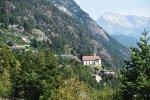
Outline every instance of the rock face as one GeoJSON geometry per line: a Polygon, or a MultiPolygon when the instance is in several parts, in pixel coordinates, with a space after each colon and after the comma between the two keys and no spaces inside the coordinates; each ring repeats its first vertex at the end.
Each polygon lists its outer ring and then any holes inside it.
{"type": "MultiPolygon", "coordinates": [[[[110,66],[116,67],[121,66],[119,62],[125,58],[126,58],[129,51],[128,49],[121,45],[117,42],[100,27],[96,23],[92,18],[90,18],[88,14],[81,9],[80,8],[73,0],[17,0],[13,1],[11,0],[7,0],[8,4],[10,8],[3,15],[9,19],[9,22],[7,19],[6,22],[0,17],[0,25],[11,26],[8,30],[6,29],[8,31],[13,35],[17,37],[21,37],[24,41],[29,43],[34,44],[34,47],[40,47],[36,45],[42,45],[41,47],[44,48],[51,48],[57,53],[64,53],[67,48],[77,51],[80,55],[92,55],[94,51],[95,50],[96,50],[98,55],[102,57],[103,64],[110,66]],[[33,39],[37,40],[39,44],[38,44],[31,40],[33,40],[33,39]],[[46,40],[51,40],[49,41],[46,40]]],[[[6,9],[4,5],[4,8],[2,5],[2,8],[6,9]]]]}
{"type": "MultiPolygon", "coordinates": [[[[126,48],[125,48],[119,44],[114,40],[108,36],[108,34],[104,31],[105,30],[101,27],[85,12],[72,0],[48,0],[55,5],[64,5],[62,6],[66,8],[64,9],[66,9],[71,13],[72,17],[82,24],[85,28],[85,29],[90,31],[94,36],[97,43],[96,44],[100,46],[99,47],[95,49],[100,56],[102,56],[103,60],[113,66],[116,64],[112,63],[117,61],[118,63],[121,62],[116,59],[115,61],[114,58],[112,56],[115,54],[113,53],[110,55],[111,54],[107,52],[118,52],[118,55],[122,55],[123,54],[125,58],[126,58],[129,52],[130,51],[126,48]],[[114,45],[116,45],[116,49],[115,47],[114,45]],[[123,50],[118,50],[121,49],[123,50]]],[[[121,56],[116,57],[119,58],[117,57],[122,58],[121,56]]],[[[90,43],[92,40],[94,39],[90,40],[90,43]]],[[[95,47],[95,43],[94,46],[95,47]]]]}
{"type": "Polygon", "coordinates": [[[34,40],[34,38],[38,41],[44,41],[48,40],[47,35],[46,37],[45,32],[44,34],[41,30],[37,29],[33,29],[32,31],[33,35],[32,37],[34,40]]]}
{"type": "Polygon", "coordinates": [[[70,16],[72,16],[72,14],[62,5],[55,5],[59,10],[69,15],[70,16]]]}
{"type": "Polygon", "coordinates": [[[66,9],[64,10],[70,13],[70,15],[71,15],[79,21],[84,25],[86,25],[89,30],[94,34],[98,34],[102,36],[108,41],[109,41],[109,39],[106,34],[101,27],[99,27],[95,21],[91,18],[90,17],[87,13],[82,10],[73,0],[50,0],[50,3],[51,1],[54,5],[59,6],[64,8],[62,9],[66,9]]]}

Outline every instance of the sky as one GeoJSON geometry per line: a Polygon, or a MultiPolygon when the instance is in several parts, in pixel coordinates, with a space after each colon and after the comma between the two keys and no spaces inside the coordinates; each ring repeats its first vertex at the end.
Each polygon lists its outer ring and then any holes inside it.
{"type": "Polygon", "coordinates": [[[94,19],[96,20],[97,19],[105,12],[110,12],[118,14],[127,15],[134,15],[150,17],[150,0],[74,0],[78,5],[94,19]]]}

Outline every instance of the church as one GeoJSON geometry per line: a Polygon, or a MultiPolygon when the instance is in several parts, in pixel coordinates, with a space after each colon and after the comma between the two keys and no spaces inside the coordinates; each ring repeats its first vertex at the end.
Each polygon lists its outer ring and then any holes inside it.
{"type": "Polygon", "coordinates": [[[95,52],[93,56],[83,56],[82,61],[83,61],[83,65],[87,65],[87,66],[91,65],[96,66],[101,66],[101,59],[98,55],[97,57],[95,52]]]}

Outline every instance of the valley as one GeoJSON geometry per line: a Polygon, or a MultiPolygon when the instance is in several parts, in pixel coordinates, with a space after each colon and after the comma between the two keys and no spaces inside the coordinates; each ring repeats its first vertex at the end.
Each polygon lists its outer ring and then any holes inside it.
{"type": "Polygon", "coordinates": [[[150,69],[150,58],[149,33],[149,24],[150,19],[148,17],[128,16],[111,13],[109,12],[105,13],[96,21],[73,0],[0,0],[0,100],[77,100],[131,100],[136,99],[147,100],[149,97],[150,77],[149,73],[150,69]],[[141,42],[138,44],[135,42],[141,42]],[[129,48],[134,47],[136,48],[129,48]]]}

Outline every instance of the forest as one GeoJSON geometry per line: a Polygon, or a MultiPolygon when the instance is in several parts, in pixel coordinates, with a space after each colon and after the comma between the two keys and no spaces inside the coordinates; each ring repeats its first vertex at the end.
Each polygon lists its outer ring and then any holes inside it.
{"type": "Polygon", "coordinates": [[[147,100],[150,98],[149,93],[150,95],[150,73],[149,75],[150,67],[150,46],[148,43],[149,39],[147,36],[148,32],[144,31],[142,40],[138,44],[139,48],[131,48],[131,59],[125,62],[126,64],[123,69],[118,72],[117,73],[116,77],[104,79],[99,83],[98,83],[91,77],[91,73],[96,69],[86,66],[84,66],[80,63],[75,63],[75,61],[69,61],[70,65],[64,64],[60,66],[60,62],[64,60],[58,61],[61,60],[54,56],[54,52],[52,50],[48,50],[34,49],[26,52],[20,51],[14,51],[10,50],[6,45],[0,51],[0,97],[13,98],[17,99],[38,100],[84,100],[124,100],[130,100],[134,99],[147,100]]]}

